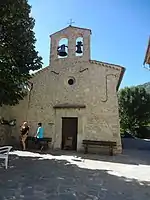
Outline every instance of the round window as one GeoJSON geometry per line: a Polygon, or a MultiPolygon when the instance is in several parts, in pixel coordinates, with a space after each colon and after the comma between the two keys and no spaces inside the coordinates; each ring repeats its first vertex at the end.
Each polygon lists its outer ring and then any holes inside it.
{"type": "Polygon", "coordinates": [[[71,85],[73,85],[75,83],[75,79],[72,77],[71,76],[68,80],[68,84],[71,85]]]}
{"type": "Polygon", "coordinates": [[[68,82],[69,85],[73,85],[74,84],[74,80],[73,79],[69,79],[68,82]]]}

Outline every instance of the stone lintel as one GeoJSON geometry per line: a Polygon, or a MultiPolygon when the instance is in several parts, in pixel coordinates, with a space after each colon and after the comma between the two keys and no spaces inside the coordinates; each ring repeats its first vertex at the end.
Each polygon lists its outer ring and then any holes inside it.
{"type": "Polygon", "coordinates": [[[62,104],[57,104],[54,106],[53,107],[53,108],[58,109],[72,108],[77,109],[86,108],[86,105],[82,104],[73,104],[66,103],[62,104]]]}

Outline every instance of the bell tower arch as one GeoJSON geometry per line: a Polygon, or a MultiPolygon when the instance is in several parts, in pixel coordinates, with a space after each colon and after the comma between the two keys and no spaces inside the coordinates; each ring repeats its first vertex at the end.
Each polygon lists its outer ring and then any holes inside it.
{"type": "Polygon", "coordinates": [[[76,27],[69,25],[69,26],[51,35],[50,36],[51,40],[50,51],[50,64],[52,65],[60,59],[75,59],[79,60],[86,61],[90,60],[90,40],[91,30],[89,29],[82,28],[76,27]]]}

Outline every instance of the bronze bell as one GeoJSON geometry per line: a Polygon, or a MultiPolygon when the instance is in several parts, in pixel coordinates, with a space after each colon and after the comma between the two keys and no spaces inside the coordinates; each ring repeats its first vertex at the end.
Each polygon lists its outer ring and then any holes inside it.
{"type": "Polygon", "coordinates": [[[76,53],[80,54],[83,53],[81,48],[83,45],[81,41],[78,41],[76,46],[77,48],[76,53]]]}
{"type": "Polygon", "coordinates": [[[68,47],[64,44],[63,44],[57,48],[57,52],[59,56],[63,57],[67,56],[66,47],[68,47]]]}

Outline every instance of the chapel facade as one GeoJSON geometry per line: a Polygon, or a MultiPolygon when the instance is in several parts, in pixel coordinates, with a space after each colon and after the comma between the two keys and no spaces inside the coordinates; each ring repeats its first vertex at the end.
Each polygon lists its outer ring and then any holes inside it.
{"type": "Polygon", "coordinates": [[[90,46],[91,30],[72,26],[69,26],[49,36],[51,40],[50,51],[50,62],[49,66],[37,72],[30,81],[32,82],[33,86],[28,95],[20,104],[12,107],[8,117],[17,119],[17,125],[12,131],[17,140],[19,135],[20,125],[22,121],[27,120],[30,126],[30,134],[34,135],[38,122],[42,122],[45,131],[43,136],[52,138],[52,148],[57,149],[65,149],[65,147],[70,145],[70,149],[79,151],[83,149],[82,142],[85,139],[92,140],[117,141],[117,147],[116,152],[121,154],[122,148],[120,134],[119,116],[118,107],[117,91],[121,82],[125,70],[124,67],[117,65],[94,60],[92,60],[90,55],[91,51],[90,46]]]}

